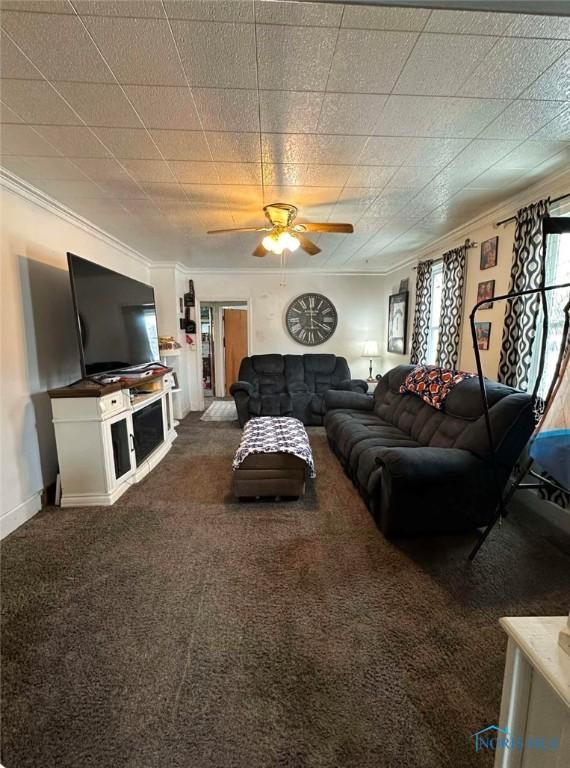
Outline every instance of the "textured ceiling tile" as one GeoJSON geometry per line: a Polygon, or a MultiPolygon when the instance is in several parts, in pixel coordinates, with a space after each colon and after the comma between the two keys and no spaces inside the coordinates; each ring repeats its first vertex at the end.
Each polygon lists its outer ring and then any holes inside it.
{"type": "Polygon", "coordinates": [[[147,128],[162,129],[197,130],[201,128],[200,121],[189,90],[186,86],[177,87],[143,86],[126,86],[125,90],[134,107],[147,128]]]}
{"type": "Polygon", "coordinates": [[[550,67],[521,94],[521,98],[527,99],[549,99],[570,100],[570,53],[563,56],[550,67]]]}
{"type": "Polygon", "coordinates": [[[384,106],[389,96],[385,95],[334,93],[327,93],[324,98],[322,111],[318,126],[319,133],[336,133],[350,135],[367,135],[373,132],[376,125],[381,118],[384,106]]]}
{"type": "Polygon", "coordinates": [[[492,99],[478,99],[426,96],[405,96],[397,95],[389,98],[374,131],[378,135],[392,136],[411,135],[434,137],[476,137],[508,104],[508,100],[492,99]]]}
{"type": "Polygon", "coordinates": [[[22,123],[25,121],[5,104],[0,101],[0,123],[22,123]]]}
{"type": "Polygon", "coordinates": [[[405,160],[407,155],[410,138],[405,137],[371,137],[367,142],[362,153],[358,159],[359,164],[366,165],[401,165],[405,160]]]}
{"type": "Polygon", "coordinates": [[[260,141],[259,134],[251,133],[211,132],[206,132],[206,138],[210,147],[213,160],[217,161],[240,162],[260,162],[260,141]]]}
{"type": "Polygon", "coordinates": [[[564,110],[564,103],[548,101],[515,101],[481,133],[481,138],[503,138],[507,136],[512,139],[525,139],[529,137],[552,120],[564,110]]]}
{"type": "Polygon", "coordinates": [[[493,190],[507,187],[520,179],[524,171],[521,169],[511,169],[491,168],[481,174],[468,184],[468,188],[489,189],[493,190]]]}
{"type": "Polygon", "coordinates": [[[106,192],[106,195],[114,200],[127,200],[145,198],[145,193],[137,183],[126,174],[119,179],[102,180],[98,181],[99,186],[106,192]]]}
{"type": "Polygon", "coordinates": [[[403,66],[411,51],[417,36],[416,33],[354,30],[342,29],[339,35],[327,87],[329,91],[384,93],[390,92],[403,66]]]}
{"type": "Polygon", "coordinates": [[[160,154],[145,130],[141,129],[111,128],[103,128],[99,127],[93,129],[95,133],[111,151],[114,156],[119,159],[161,159],[160,154]]]}
{"type": "Polygon", "coordinates": [[[347,187],[371,187],[382,188],[392,179],[397,170],[397,166],[365,165],[353,166],[353,168],[347,181],[347,187]]]}
{"type": "Polygon", "coordinates": [[[0,165],[3,170],[7,170],[23,179],[29,180],[33,178],[33,164],[23,157],[4,155],[0,155],[0,165]]]}
{"type": "Polygon", "coordinates": [[[187,205],[188,196],[179,183],[174,182],[168,183],[143,183],[141,187],[159,204],[166,202],[176,202],[187,205]]]}
{"type": "Polygon", "coordinates": [[[316,132],[324,94],[306,91],[266,91],[260,91],[261,130],[265,132],[288,133],[309,133],[316,132]]]}
{"type": "MultiPolygon", "coordinates": [[[[97,139],[89,128],[76,126],[71,127],[65,126],[38,126],[37,131],[48,141],[55,145],[59,151],[67,157],[85,157],[87,158],[108,157],[110,153],[97,139]]],[[[40,152],[36,154],[44,154],[40,152]]]]}
{"type": "Polygon", "coordinates": [[[254,22],[252,0],[164,0],[167,15],[173,19],[186,19],[206,21],[229,22],[254,22]]]}
{"type": "Polygon", "coordinates": [[[259,71],[259,87],[265,89],[277,89],[319,91],[325,88],[335,46],[336,30],[328,28],[314,28],[261,25],[257,27],[257,51],[259,71]]]}
{"type": "Polygon", "coordinates": [[[268,163],[263,163],[263,177],[266,187],[273,186],[279,187],[284,186],[302,186],[305,182],[306,175],[308,164],[284,163],[278,163],[274,164],[268,163]]]}
{"type": "Polygon", "coordinates": [[[423,32],[470,34],[491,35],[502,35],[517,16],[516,14],[492,12],[480,12],[449,10],[436,10],[432,12],[423,32]]]}
{"type": "Polygon", "coordinates": [[[74,163],[67,159],[62,157],[34,157],[28,161],[32,170],[29,178],[35,179],[54,180],[86,180],[85,175],[81,171],[74,163]]]}
{"type": "Polygon", "coordinates": [[[171,160],[169,164],[178,181],[188,184],[211,184],[216,181],[217,177],[216,167],[214,163],[210,162],[198,162],[194,160],[171,160]]]}
{"type": "Polygon", "coordinates": [[[49,194],[57,199],[65,200],[69,201],[69,204],[73,204],[75,198],[95,198],[104,196],[104,192],[95,184],[88,180],[41,180],[39,186],[49,194]]]}
{"type": "Polygon", "coordinates": [[[261,163],[236,163],[218,162],[216,165],[217,176],[222,184],[244,185],[251,185],[256,186],[261,184],[262,180],[261,163]]]}
{"type": "Polygon", "coordinates": [[[570,141],[570,107],[561,113],[530,137],[534,140],[538,140],[545,139],[550,140],[552,139],[564,141],[570,141]]]}
{"type": "Polygon", "coordinates": [[[505,34],[509,36],[515,36],[539,38],[546,38],[570,40],[570,18],[567,16],[556,16],[521,14],[514,17],[514,21],[505,34]]]}
{"type": "Polygon", "coordinates": [[[22,117],[27,123],[65,125],[74,125],[81,124],[81,121],[67,105],[54,89],[46,81],[30,80],[2,80],[0,84],[2,100],[22,117]]]}
{"type": "Polygon", "coordinates": [[[4,155],[14,155],[29,156],[33,155],[42,156],[58,156],[59,152],[30,127],[23,125],[3,125],[0,134],[0,152],[4,155]]]}
{"type": "Polygon", "coordinates": [[[58,91],[81,117],[87,125],[94,126],[123,127],[141,127],[140,121],[119,86],[115,84],[75,83],[57,83],[56,87],[58,91]]]}
{"type": "Polygon", "coordinates": [[[257,91],[244,89],[209,89],[195,88],[193,92],[196,106],[205,130],[233,130],[247,132],[259,131],[259,113],[257,91]]]}
{"type": "Polygon", "coordinates": [[[517,146],[519,140],[508,140],[478,139],[472,142],[450,162],[444,170],[438,175],[437,179],[456,189],[467,183],[481,173],[503,158],[517,146]]]}
{"type": "Polygon", "coordinates": [[[172,37],[168,21],[155,19],[131,19],[84,16],[84,21],[117,79],[124,84],[184,85],[185,81],[184,75],[172,37]],[[156,50],[160,55],[148,55],[156,50]],[[133,55],[133,51],[137,51],[139,55],[133,55]]]}
{"type": "Polygon", "coordinates": [[[418,190],[429,182],[436,175],[436,168],[428,166],[408,166],[397,169],[393,176],[390,180],[388,186],[389,189],[414,189],[418,190]]]}
{"type": "Polygon", "coordinates": [[[515,98],[554,62],[564,51],[567,46],[565,42],[558,41],[513,38],[509,39],[501,39],[481,64],[461,88],[459,93],[466,96],[515,98]]]}
{"type": "Polygon", "coordinates": [[[0,0],[0,8],[2,11],[11,10],[38,12],[53,14],[74,14],[74,11],[68,0],[0,0]]]}
{"type": "Polygon", "coordinates": [[[73,161],[88,177],[97,182],[102,181],[121,180],[126,182],[129,178],[118,162],[113,159],[101,158],[78,158],[73,161]]]}
{"type": "Polygon", "coordinates": [[[113,80],[111,73],[77,17],[66,15],[51,15],[28,13],[7,12],[2,14],[2,26],[14,39],[26,54],[40,70],[44,76],[51,80],[109,82],[113,80]]]}
{"type": "Polygon", "coordinates": [[[346,5],[342,23],[343,27],[367,29],[414,31],[421,31],[430,15],[430,11],[426,9],[412,8],[369,7],[350,5],[346,5]]]}
{"type": "Polygon", "coordinates": [[[394,93],[406,94],[455,95],[458,89],[470,74],[487,55],[496,42],[496,38],[456,35],[422,34],[403,70],[394,89],[394,93]]]}
{"type": "Polygon", "coordinates": [[[398,166],[370,165],[354,165],[346,183],[346,187],[374,187],[377,189],[383,189],[396,172],[398,166]]]}
{"type": "Polygon", "coordinates": [[[5,33],[0,32],[0,71],[3,77],[8,78],[42,79],[42,76],[37,69],[9,38],[5,33]]]}
{"type": "Polygon", "coordinates": [[[566,168],[570,157],[570,150],[567,145],[561,142],[551,141],[536,141],[528,140],[520,145],[497,163],[497,168],[510,169],[530,169],[556,155],[560,153],[566,154],[566,168]]]}
{"type": "Polygon", "coordinates": [[[352,166],[348,165],[309,164],[305,172],[303,186],[326,187],[342,187],[346,182],[350,173],[352,166]]]}
{"type": "Polygon", "coordinates": [[[439,167],[449,162],[468,144],[468,140],[455,138],[418,138],[414,137],[409,139],[408,151],[403,165],[414,165],[439,167]]]}
{"type": "Polygon", "coordinates": [[[356,160],[365,142],[365,138],[337,135],[279,134],[262,134],[262,148],[264,162],[274,163],[278,162],[330,164],[334,163],[345,164],[351,164],[356,160]]]}
{"type": "Polygon", "coordinates": [[[261,0],[255,0],[255,17],[258,24],[297,25],[306,25],[314,27],[324,26],[329,27],[338,27],[342,17],[342,6],[323,3],[290,1],[284,0],[280,2],[261,0]]]}
{"type": "Polygon", "coordinates": [[[256,88],[255,30],[252,24],[177,21],[173,20],[171,24],[180,52],[186,74],[191,85],[209,87],[256,88]]]}
{"type": "Polygon", "coordinates": [[[197,160],[208,161],[211,159],[207,143],[202,133],[198,131],[164,130],[152,130],[151,133],[163,156],[168,160],[197,160]]]}
{"type": "Polygon", "coordinates": [[[194,184],[210,184],[217,179],[215,163],[211,162],[183,161],[172,161],[169,164],[178,181],[180,182],[194,184]]]}
{"type": "Polygon", "coordinates": [[[164,14],[160,0],[73,0],[73,4],[77,11],[80,15],[117,16],[121,17],[152,18],[164,18],[164,14]]]}
{"type": "Polygon", "coordinates": [[[132,160],[124,159],[122,164],[130,175],[138,182],[170,182],[174,180],[174,176],[167,163],[161,160],[132,160]]]}

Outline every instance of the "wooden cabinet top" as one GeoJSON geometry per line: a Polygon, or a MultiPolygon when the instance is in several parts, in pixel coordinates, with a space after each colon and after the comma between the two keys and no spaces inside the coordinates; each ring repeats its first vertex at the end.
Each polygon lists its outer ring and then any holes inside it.
{"type": "Polygon", "coordinates": [[[101,397],[123,389],[128,389],[146,384],[150,382],[161,378],[166,374],[172,371],[172,368],[165,368],[157,372],[143,378],[130,378],[126,376],[122,377],[120,381],[110,384],[101,384],[96,382],[91,379],[81,379],[67,386],[53,389],[48,391],[50,398],[70,398],[101,397]]]}

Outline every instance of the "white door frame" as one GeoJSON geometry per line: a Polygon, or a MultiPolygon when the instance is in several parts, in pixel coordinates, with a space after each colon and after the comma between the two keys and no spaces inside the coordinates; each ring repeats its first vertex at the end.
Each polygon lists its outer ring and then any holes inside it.
{"type": "MultiPolygon", "coordinates": [[[[197,324],[196,343],[198,362],[197,368],[198,390],[199,394],[198,398],[198,410],[204,410],[205,406],[205,401],[203,387],[203,373],[202,350],[201,327],[201,305],[212,305],[238,303],[246,306],[247,314],[247,333],[248,355],[252,354],[253,327],[252,316],[252,303],[250,297],[228,296],[229,297],[203,298],[196,300],[196,322],[197,324]]],[[[215,370],[216,385],[220,380],[225,391],[225,371],[222,371],[221,380],[219,377],[219,372],[215,370]]]]}

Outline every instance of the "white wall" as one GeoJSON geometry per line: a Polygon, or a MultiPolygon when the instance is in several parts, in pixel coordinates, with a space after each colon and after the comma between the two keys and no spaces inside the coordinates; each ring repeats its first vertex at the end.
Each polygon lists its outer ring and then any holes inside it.
{"type": "Polygon", "coordinates": [[[282,354],[331,353],[346,357],[353,377],[366,378],[368,374],[368,361],[360,356],[366,339],[381,339],[383,334],[382,277],[378,275],[329,275],[289,273],[283,287],[280,274],[262,273],[239,273],[225,274],[219,273],[198,273],[193,275],[197,296],[200,302],[242,300],[249,302],[250,316],[250,354],[278,353],[282,354]],[[335,305],[338,316],[338,326],[330,340],[316,347],[306,347],[293,340],[287,331],[285,323],[286,310],[292,300],[304,292],[318,292],[327,296],[335,305]]]}
{"type": "Polygon", "coordinates": [[[149,283],[149,269],[142,259],[105,235],[98,236],[94,227],[77,225],[55,213],[57,207],[49,210],[3,187],[0,191],[1,230],[1,272],[2,276],[0,405],[1,453],[0,534],[5,535],[38,511],[42,490],[56,480],[57,460],[48,389],[69,383],[80,376],[79,360],[65,253],[70,251],[98,263],[149,283]]]}

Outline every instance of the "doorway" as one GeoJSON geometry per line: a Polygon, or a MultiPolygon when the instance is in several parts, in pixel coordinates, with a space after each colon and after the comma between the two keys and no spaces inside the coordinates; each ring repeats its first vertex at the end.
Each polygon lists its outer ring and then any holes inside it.
{"type": "Polygon", "coordinates": [[[238,380],[239,369],[242,359],[248,355],[248,303],[244,301],[211,301],[205,300],[200,302],[202,365],[202,380],[203,394],[205,398],[217,398],[229,397],[231,384],[238,380]]]}

